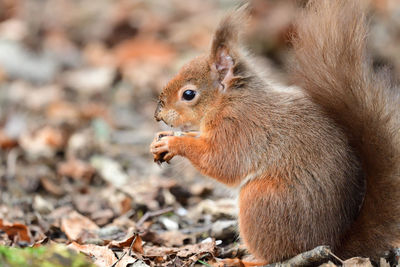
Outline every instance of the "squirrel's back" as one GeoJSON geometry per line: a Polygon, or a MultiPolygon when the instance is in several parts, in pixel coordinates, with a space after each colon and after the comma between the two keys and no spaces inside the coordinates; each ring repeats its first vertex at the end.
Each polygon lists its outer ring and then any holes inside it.
{"type": "Polygon", "coordinates": [[[366,176],[366,192],[362,207],[358,218],[344,237],[337,253],[342,257],[355,256],[377,257],[391,247],[400,246],[400,91],[390,86],[384,74],[374,73],[371,62],[366,54],[366,38],[367,34],[365,12],[362,1],[342,0],[315,0],[310,2],[306,11],[297,24],[297,34],[293,41],[296,59],[293,69],[296,82],[310,95],[314,102],[323,107],[333,120],[343,127],[353,148],[359,156],[366,176]]]}

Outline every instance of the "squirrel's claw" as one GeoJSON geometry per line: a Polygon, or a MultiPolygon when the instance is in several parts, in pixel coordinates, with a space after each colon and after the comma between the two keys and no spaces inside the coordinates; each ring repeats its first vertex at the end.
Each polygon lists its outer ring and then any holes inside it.
{"type": "Polygon", "coordinates": [[[169,162],[175,155],[176,154],[170,152],[169,149],[168,142],[168,138],[161,139],[165,136],[171,136],[169,135],[165,135],[166,132],[162,132],[157,134],[156,137],[150,146],[150,150],[154,157],[154,162],[161,164],[162,162],[166,162],[169,163],[169,162]]]}
{"type": "Polygon", "coordinates": [[[175,155],[173,153],[169,152],[167,153],[163,156],[163,160],[168,163],[169,163],[169,162],[175,155]]]}

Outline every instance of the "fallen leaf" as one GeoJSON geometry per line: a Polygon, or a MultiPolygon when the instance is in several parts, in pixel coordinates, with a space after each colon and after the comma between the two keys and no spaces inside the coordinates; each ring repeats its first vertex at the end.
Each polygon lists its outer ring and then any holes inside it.
{"type": "Polygon", "coordinates": [[[45,126],[32,134],[24,134],[20,137],[19,142],[22,148],[29,154],[34,157],[52,157],[57,150],[62,148],[65,144],[66,140],[64,134],[60,129],[53,127],[49,126],[45,126]]]}
{"type": "Polygon", "coordinates": [[[143,247],[142,244],[143,243],[142,239],[139,235],[139,234],[136,233],[121,241],[111,241],[108,246],[110,247],[125,248],[130,248],[132,245],[132,251],[135,252],[142,254],[144,253],[143,247]]]}
{"type": "Polygon", "coordinates": [[[0,148],[3,149],[10,149],[17,146],[18,144],[17,140],[8,136],[4,131],[0,130],[0,148]]]}
{"type": "Polygon", "coordinates": [[[50,127],[46,127],[42,129],[37,133],[37,137],[40,139],[43,139],[45,143],[46,144],[54,148],[60,148],[64,143],[65,145],[65,140],[62,131],[59,129],[50,127]]]}
{"type": "Polygon", "coordinates": [[[110,113],[108,109],[105,105],[100,103],[91,102],[89,103],[85,103],[85,104],[81,106],[80,110],[82,118],[87,120],[91,120],[97,118],[101,118],[105,121],[110,125],[113,125],[113,121],[111,117],[110,113]]]}
{"type": "Polygon", "coordinates": [[[18,241],[24,241],[30,243],[31,243],[31,235],[29,230],[27,226],[23,224],[19,223],[10,223],[4,222],[1,218],[0,221],[0,230],[4,231],[7,235],[10,240],[15,240],[16,236],[18,241]]]}
{"type": "Polygon", "coordinates": [[[167,255],[176,254],[179,250],[179,248],[167,247],[149,246],[145,246],[144,249],[144,256],[149,257],[162,257],[167,255]]]}
{"type": "Polygon", "coordinates": [[[343,262],[343,266],[346,267],[371,267],[373,266],[369,258],[353,257],[343,262]]]}
{"type": "Polygon", "coordinates": [[[95,170],[92,166],[85,162],[77,159],[69,159],[68,161],[58,164],[57,169],[58,174],[63,175],[61,176],[66,176],[79,180],[85,180],[86,182],[90,182],[90,181],[93,176],[95,172],[95,170]]]}
{"type": "Polygon", "coordinates": [[[40,246],[48,244],[50,241],[49,237],[45,237],[40,240],[35,242],[32,246],[33,247],[40,247],[40,246]]]}
{"type": "Polygon", "coordinates": [[[54,221],[53,226],[58,227],[58,229],[61,225],[61,219],[65,217],[65,216],[73,211],[72,207],[68,205],[64,205],[55,209],[47,216],[49,219],[54,221]]]}
{"type": "Polygon", "coordinates": [[[215,242],[214,241],[212,242],[208,242],[200,243],[192,245],[187,245],[179,248],[167,247],[166,247],[144,246],[144,256],[149,257],[165,256],[167,255],[176,254],[176,256],[185,258],[190,256],[194,254],[207,253],[214,253],[216,248],[215,242]]]}
{"type": "Polygon", "coordinates": [[[105,225],[111,221],[115,214],[114,214],[113,210],[109,209],[101,209],[97,211],[95,211],[90,215],[91,219],[95,221],[96,224],[101,226],[104,225],[105,225]]]}
{"type": "Polygon", "coordinates": [[[100,246],[92,244],[81,245],[75,242],[70,243],[67,247],[76,251],[81,252],[91,257],[94,263],[99,266],[111,266],[118,260],[112,251],[112,250],[105,246],[100,246]]]}
{"type": "Polygon", "coordinates": [[[194,254],[202,254],[207,253],[214,254],[216,247],[216,245],[214,241],[210,242],[204,242],[197,244],[191,245],[187,245],[183,247],[180,248],[178,253],[177,254],[178,257],[188,257],[194,254]]]}
{"type": "Polygon", "coordinates": [[[53,102],[49,105],[48,106],[46,110],[46,114],[49,119],[58,123],[61,123],[66,122],[71,124],[75,124],[78,123],[81,118],[81,114],[79,109],[78,106],[72,103],[65,101],[56,101],[54,102],[53,102]]]}
{"type": "Polygon", "coordinates": [[[65,217],[61,219],[61,228],[62,230],[67,236],[70,240],[76,240],[86,231],[95,231],[99,229],[99,227],[92,221],[88,218],[82,215],[75,211],[72,211],[65,217]]]}
{"type": "Polygon", "coordinates": [[[118,263],[114,266],[117,267],[125,267],[130,266],[135,267],[143,267],[148,266],[148,265],[144,263],[144,262],[134,258],[135,257],[130,256],[126,254],[125,254],[122,259],[118,261],[118,263]]]}
{"type": "Polygon", "coordinates": [[[86,61],[89,65],[98,66],[109,66],[109,65],[113,66],[114,64],[114,60],[113,56],[108,49],[103,43],[99,42],[90,42],[84,47],[83,51],[83,55],[86,61]]]}
{"type": "Polygon", "coordinates": [[[164,64],[170,62],[175,55],[175,50],[169,45],[159,40],[140,37],[142,38],[135,38],[128,40],[122,42],[115,47],[113,52],[117,61],[117,65],[123,65],[133,61],[147,60],[151,60],[160,64],[164,64]]]}
{"type": "Polygon", "coordinates": [[[195,241],[195,237],[194,236],[186,235],[179,231],[168,231],[158,234],[158,236],[162,239],[165,246],[178,247],[185,245],[189,243],[193,243],[195,241]]]}
{"type": "Polygon", "coordinates": [[[121,210],[121,214],[124,214],[129,211],[132,210],[132,198],[131,198],[127,196],[125,196],[122,201],[120,201],[121,210]]]}
{"type": "Polygon", "coordinates": [[[44,177],[40,177],[40,181],[42,186],[50,193],[57,196],[61,196],[65,193],[64,189],[53,179],[49,177],[45,176],[44,177]]]}
{"type": "Polygon", "coordinates": [[[184,260],[184,264],[180,266],[189,266],[205,256],[214,255],[216,251],[216,245],[214,241],[210,242],[205,242],[197,244],[191,245],[187,245],[179,248],[167,247],[145,246],[144,249],[144,253],[143,257],[148,258],[152,261],[157,263],[161,266],[163,266],[172,258],[179,258],[184,260]]]}

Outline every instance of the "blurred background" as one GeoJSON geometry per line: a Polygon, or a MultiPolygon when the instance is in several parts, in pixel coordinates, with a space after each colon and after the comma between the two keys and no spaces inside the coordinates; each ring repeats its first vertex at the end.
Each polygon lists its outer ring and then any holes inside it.
{"type": "MultiPolygon", "coordinates": [[[[3,234],[0,245],[31,244],[46,237],[61,242],[73,239],[63,225],[63,218],[75,210],[101,229],[114,229],[109,240],[122,236],[130,229],[140,229],[145,232],[142,239],[153,244],[175,246],[196,243],[212,235],[228,246],[238,239],[235,230],[235,203],[228,190],[208,179],[202,177],[183,159],[174,159],[170,165],[154,165],[148,148],[156,132],[168,128],[154,121],[153,116],[158,94],[166,83],[183,64],[197,55],[207,52],[213,32],[223,14],[241,2],[226,0],[176,0],[166,1],[144,0],[0,0],[0,218],[12,222],[18,221],[28,226],[31,237],[26,240],[15,240],[3,234]],[[168,215],[137,224],[146,212],[162,210],[171,206],[168,215]]],[[[246,44],[259,61],[277,79],[286,83],[290,82],[285,66],[291,56],[289,38],[295,31],[291,24],[296,13],[308,1],[280,0],[251,0],[252,17],[246,29],[246,44]]],[[[400,0],[372,0],[370,11],[370,48],[375,69],[388,68],[395,82],[400,78],[400,0]]],[[[80,236],[82,243],[89,237],[80,236]]]]}

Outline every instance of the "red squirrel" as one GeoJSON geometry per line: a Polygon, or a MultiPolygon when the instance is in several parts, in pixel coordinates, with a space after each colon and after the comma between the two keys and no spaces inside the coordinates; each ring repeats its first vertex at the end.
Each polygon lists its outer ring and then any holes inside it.
{"type": "Polygon", "coordinates": [[[291,76],[296,86],[283,87],[263,76],[240,44],[240,38],[247,12],[242,7],[227,15],[220,23],[214,35],[209,53],[194,59],[183,67],[180,71],[162,90],[154,117],[171,126],[183,129],[183,133],[164,132],[157,135],[150,148],[156,162],[169,161],[175,156],[186,157],[202,173],[230,187],[239,187],[238,203],[239,207],[238,219],[240,236],[250,253],[265,263],[282,261],[319,245],[329,245],[335,254],[344,258],[353,256],[378,257],[391,248],[400,245],[400,90],[391,87],[385,75],[374,72],[366,50],[367,31],[365,10],[360,0],[314,0],[309,3],[295,25],[296,33],[292,40],[295,59],[291,67],[291,76]]]}

